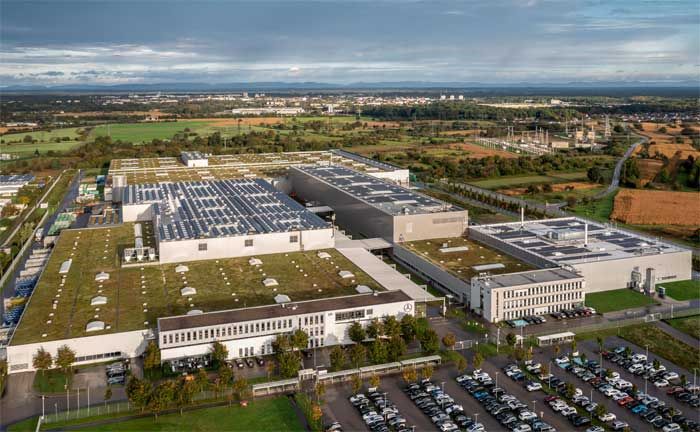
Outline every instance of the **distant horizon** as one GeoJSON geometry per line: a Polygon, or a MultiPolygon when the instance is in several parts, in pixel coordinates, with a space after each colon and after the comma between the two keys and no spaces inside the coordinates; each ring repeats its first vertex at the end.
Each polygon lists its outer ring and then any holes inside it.
{"type": "Polygon", "coordinates": [[[339,84],[396,82],[487,83],[506,86],[521,82],[547,86],[573,82],[659,83],[698,82],[700,67],[700,11],[695,0],[663,0],[635,3],[632,8],[627,0],[497,0],[481,1],[439,0],[430,1],[368,0],[301,0],[289,3],[281,0],[171,2],[165,7],[160,1],[14,0],[5,0],[0,15],[0,83],[7,85],[102,85],[205,82],[215,84],[245,82],[314,82],[339,84]]]}

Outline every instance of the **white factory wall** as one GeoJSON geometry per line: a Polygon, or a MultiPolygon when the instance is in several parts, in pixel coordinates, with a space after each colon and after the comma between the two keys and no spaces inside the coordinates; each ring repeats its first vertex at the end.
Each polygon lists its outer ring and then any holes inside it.
{"type": "MultiPolygon", "coordinates": [[[[147,344],[146,336],[149,330],[134,331],[91,336],[19,345],[11,345],[7,347],[7,352],[9,373],[15,373],[35,370],[32,365],[32,359],[41,346],[55,358],[59,347],[66,345],[75,351],[77,357],[100,355],[106,353],[119,351],[127,358],[136,357],[143,353],[147,344]]],[[[106,360],[90,360],[76,363],[76,365],[106,360]]]]}
{"type": "Polygon", "coordinates": [[[655,268],[656,284],[678,280],[686,280],[691,279],[692,263],[691,265],[692,255],[691,251],[684,251],[674,253],[656,254],[604,261],[593,261],[586,263],[572,265],[582,273],[586,281],[586,292],[596,292],[626,288],[632,280],[632,273],[637,266],[642,275],[642,287],[646,282],[646,268],[655,268]]]}
{"type": "Polygon", "coordinates": [[[150,221],[152,221],[153,217],[153,204],[132,204],[128,205],[122,205],[122,218],[123,222],[150,221]]]}
{"type": "Polygon", "coordinates": [[[397,169],[393,171],[366,171],[365,173],[376,178],[388,180],[398,184],[407,188],[410,184],[409,175],[409,169],[397,169]]]}
{"type": "Polygon", "coordinates": [[[323,229],[263,234],[229,237],[167,241],[159,241],[158,248],[160,263],[172,263],[189,261],[239,257],[310,250],[333,248],[335,244],[335,238],[332,228],[323,229]],[[245,240],[253,239],[253,247],[245,247],[245,240]],[[294,235],[298,236],[298,242],[292,244],[289,238],[294,235]],[[207,251],[199,251],[200,244],[207,244],[207,251]]]}
{"type": "Polygon", "coordinates": [[[393,217],[394,225],[393,241],[398,242],[424,240],[439,238],[443,238],[460,237],[466,234],[468,226],[468,210],[458,211],[422,214],[397,215],[393,217]]]}

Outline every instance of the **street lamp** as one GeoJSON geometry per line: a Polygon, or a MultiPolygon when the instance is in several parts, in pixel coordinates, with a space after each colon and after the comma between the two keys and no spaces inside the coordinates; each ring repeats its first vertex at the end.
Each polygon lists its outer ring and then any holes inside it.
{"type": "Polygon", "coordinates": [[[480,414],[476,413],[474,415],[475,421],[474,419],[475,424],[478,423],[478,415],[480,414]]]}
{"type": "Polygon", "coordinates": [[[533,405],[533,413],[536,413],[536,400],[534,400],[532,401],[533,405]]]}
{"type": "MultiPolygon", "coordinates": [[[[647,394],[648,394],[648,379],[645,373],[645,389],[644,393],[647,394]]],[[[647,344],[645,345],[646,351],[646,356],[648,362],[648,349],[649,345],[647,344]]]]}
{"type": "Polygon", "coordinates": [[[551,378],[553,374],[552,373],[552,363],[553,362],[549,361],[548,368],[549,373],[547,374],[549,375],[548,380],[548,386],[550,389],[551,391],[551,378]]]}
{"type": "Polygon", "coordinates": [[[498,378],[499,372],[497,372],[499,371],[495,372],[495,387],[498,387],[498,378]]]}

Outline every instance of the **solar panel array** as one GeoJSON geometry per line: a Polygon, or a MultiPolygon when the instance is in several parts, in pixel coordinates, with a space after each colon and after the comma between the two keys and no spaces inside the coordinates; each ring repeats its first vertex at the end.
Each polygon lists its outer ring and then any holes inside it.
{"type": "Polygon", "coordinates": [[[266,181],[259,179],[239,179],[229,180],[135,185],[129,186],[124,193],[124,205],[153,204],[156,215],[159,237],[161,241],[170,241],[187,239],[221,237],[330,228],[329,224],[310,212],[286,195],[276,190],[266,181]]]}
{"type": "Polygon", "coordinates": [[[566,218],[553,220],[527,221],[522,228],[520,223],[510,223],[471,228],[478,231],[486,233],[502,241],[513,245],[551,261],[560,263],[564,262],[573,263],[584,261],[630,257],[635,255],[674,252],[679,249],[674,246],[660,241],[649,239],[599,224],[588,223],[588,245],[585,244],[584,234],[586,222],[575,218],[566,218]],[[567,238],[558,241],[554,234],[575,234],[567,238]]]}
{"type": "Polygon", "coordinates": [[[462,211],[457,207],[427,196],[416,193],[408,189],[351,169],[339,166],[327,166],[325,167],[299,167],[298,169],[358,198],[392,215],[433,213],[437,212],[462,211]]]}

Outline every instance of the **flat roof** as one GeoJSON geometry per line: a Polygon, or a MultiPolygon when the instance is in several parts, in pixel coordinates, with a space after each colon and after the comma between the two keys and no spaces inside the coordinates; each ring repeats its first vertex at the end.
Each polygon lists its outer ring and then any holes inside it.
{"type": "Polygon", "coordinates": [[[469,229],[484,234],[522,250],[529,254],[545,259],[557,266],[563,264],[580,264],[590,262],[678,252],[685,250],[665,242],[618,229],[610,225],[591,222],[575,217],[526,221],[522,224],[518,222],[473,226],[469,229]],[[586,224],[588,233],[588,244],[585,240],[586,224]]]}
{"type": "Polygon", "coordinates": [[[412,299],[402,291],[387,291],[374,294],[363,294],[333,298],[286,303],[282,305],[265,306],[243,309],[237,309],[192,315],[186,315],[158,318],[158,331],[168,331],[249,321],[294,316],[314,313],[363,307],[407,301],[412,299]]]}
{"type": "Polygon", "coordinates": [[[555,268],[551,269],[545,269],[514,273],[501,274],[487,277],[482,279],[489,288],[504,288],[513,287],[538,283],[560,281],[578,279],[582,279],[583,276],[568,270],[561,268],[555,268]]]}
{"type": "MultiPolygon", "coordinates": [[[[357,294],[356,285],[365,285],[376,291],[385,291],[384,286],[335,249],[283,253],[255,256],[263,263],[256,265],[249,264],[250,257],[245,257],[166,264],[148,263],[125,266],[121,265],[121,252],[124,247],[132,247],[134,240],[134,223],[126,223],[107,227],[63,230],[60,235],[11,341],[13,345],[155,328],[159,317],[181,315],[196,309],[206,312],[275,304],[274,297],[280,293],[289,296],[292,302],[357,294]],[[85,333],[85,325],[94,320],[105,321],[105,329],[99,332],[85,333]],[[59,273],[61,263],[72,258],[71,269],[64,275],[59,273]],[[96,306],[90,304],[95,295],[107,297],[107,304],[96,306]],[[101,272],[109,273],[110,279],[101,282],[95,281],[95,276],[101,272]],[[181,291],[183,287],[192,287],[197,291],[194,295],[182,296],[181,291]],[[279,285],[267,288],[262,281],[267,278],[274,278],[279,285]],[[338,274],[342,269],[353,273],[354,277],[345,279],[338,274]],[[319,257],[320,252],[326,252],[330,257],[319,257]],[[189,270],[183,273],[175,269],[183,270],[183,263],[189,270]]],[[[152,225],[147,222],[142,224],[144,246],[153,246],[155,240],[152,225]]]]}
{"type": "Polygon", "coordinates": [[[158,235],[160,241],[174,241],[186,239],[227,237],[244,235],[330,228],[330,224],[319,217],[262,179],[215,180],[213,181],[131,185],[126,187],[123,197],[123,206],[148,204],[155,205],[158,235]]]}
{"type": "Polygon", "coordinates": [[[35,177],[31,174],[12,174],[10,175],[0,175],[0,185],[22,185],[31,182],[35,177]]]}
{"type": "Polygon", "coordinates": [[[422,214],[442,212],[462,211],[462,209],[453,205],[419,193],[387,181],[341,166],[307,167],[303,166],[294,168],[300,171],[330,185],[391,215],[416,214],[422,214]]]}
{"type": "Polygon", "coordinates": [[[489,275],[512,272],[520,272],[533,269],[533,267],[513,257],[484,245],[462,237],[424,240],[401,243],[401,246],[411,251],[422,258],[447,271],[456,277],[466,282],[470,282],[471,278],[485,272],[479,270],[480,266],[485,266],[493,264],[500,264],[504,266],[490,266],[488,271],[489,275]]]}

